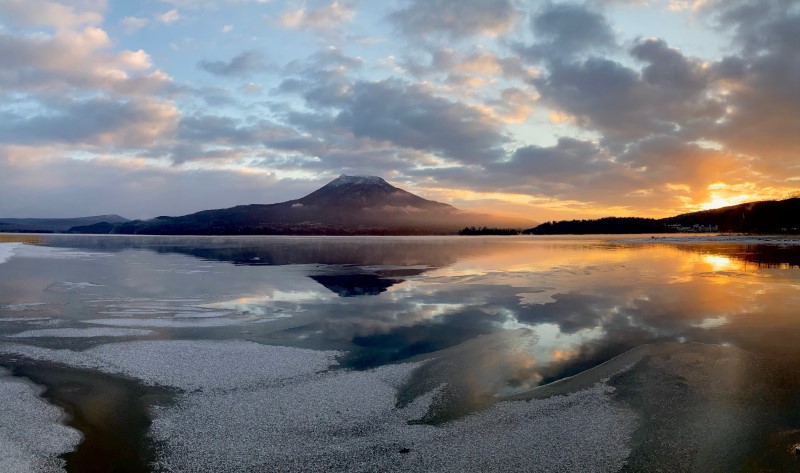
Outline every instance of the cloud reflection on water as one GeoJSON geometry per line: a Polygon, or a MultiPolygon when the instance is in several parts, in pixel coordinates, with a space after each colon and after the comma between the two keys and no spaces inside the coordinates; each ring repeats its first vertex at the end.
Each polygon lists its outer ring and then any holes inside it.
{"type": "MultiPolygon", "coordinates": [[[[433,388],[445,378],[447,395],[470,408],[487,404],[491,398],[510,394],[581,372],[641,344],[663,341],[691,341],[732,344],[752,352],[800,360],[796,307],[800,306],[800,273],[795,268],[798,249],[747,245],[681,245],[612,243],[589,239],[469,238],[265,238],[76,238],[54,237],[50,244],[118,253],[139,265],[115,266],[112,279],[121,281],[157,271],[168,262],[183,272],[157,273],[146,288],[154,294],[186,296],[199,291],[208,299],[202,306],[273,319],[248,330],[248,338],[276,343],[348,350],[342,365],[359,369],[423,357],[436,358],[418,373],[417,385],[433,388]],[[184,271],[198,264],[211,265],[212,276],[184,271]]],[[[64,264],[109,264],[106,258],[99,262],[71,261],[64,264]]]]}

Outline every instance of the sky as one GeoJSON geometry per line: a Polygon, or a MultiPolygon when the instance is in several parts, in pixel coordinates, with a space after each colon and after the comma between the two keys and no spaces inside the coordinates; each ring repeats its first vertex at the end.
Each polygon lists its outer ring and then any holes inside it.
{"type": "Polygon", "coordinates": [[[148,218],[251,203],[273,203],[301,197],[342,174],[381,176],[398,187],[467,210],[490,212],[536,220],[634,215],[656,217],[762,199],[789,197],[800,189],[800,2],[793,0],[602,0],[584,2],[493,0],[70,0],[0,0],[0,217],[67,217],[116,213],[129,218],[148,218]]]}

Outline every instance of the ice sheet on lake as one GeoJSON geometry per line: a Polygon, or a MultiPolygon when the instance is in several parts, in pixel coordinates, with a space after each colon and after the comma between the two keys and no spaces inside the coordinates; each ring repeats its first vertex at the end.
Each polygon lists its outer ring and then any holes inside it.
{"type": "Polygon", "coordinates": [[[599,471],[615,471],[622,467],[629,452],[628,439],[635,426],[635,414],[610,402],[611,388],[603,384],[570,395],[532,401],[503,402],[487,410],[442,426],[410,425],[405,410],[395,409],[396,389],[385,379],[408,374],[415,367],[407,365],[393,365],[366,372],[335,371],[279,386],[219,393],[204,391],[186,394],[174,406],[156,408],[152,430],[154,438],[167,446],[158,466],[168,471],[302,471],[584,471],[587,464],[599,471]]]}
{"type": "Polygon", "coordinates": [[[301,377],[325,370],[336,364],[336,359],[342,353],[334,351],[320,351],[289,347],[272,346],[243,341],[157,340],[105,344],[84,351],[58,350],[15,344],[0,344],[0,353],[20,355],[32,359],[66,364],[72,366],[99,370],[111,374],[121,374],[140,379],[148,384],[172,387],[186,390],[211,389],[232,389],[273,382],[295,377],[301,377]]]}
{"type": "Polygon", "coordinates": [[[83,251],[72,249],[51,247],[35,245],[12,243],[12,245],[17,245],[14,249],[14,255],[18,257],[52,259],[91,259],[99,257],[112,257],[114,253],[83,251]]]}
{"type": "Polygon", "coordinates": [[[64,338],[84,338],[107,337],[121,337],[144,336],[152,334],[152,330],[134,329],[100,328],[87,328],[83,329],[73,328],[62,328],[58,329],[46,329],[30,330],[14,334],[9,337],[14,338],[43,338],[47,337],[64,338]]]}
{"type": "Polygon", "coordinates": [[[252,322],[252,320],[235,319],[227,318],[194,318],[178,319],[170,317],[170,318],[134,318],[98,319],[81,321],[85,323],[117,327],[141,327],[164,328],[199,328],[220,327],[238,325],[245,323],[252,322]]]}
{"type": "Polygon", "coordinates": [[[619,470],[629,452],[628,440],[635,426],[635,414],[611,402],[611,388],[602,383],[570,395],[543,400],[504,402],[444,426],[410,425],[408,421],[424,412],[443,388],[420,398],[405,409],[396,408],[398,389],[421,364],[390,365],[367,371],[330,370],[340,353],[263,345],[241,341],[170,341],[166,340],[106,344],[81,352],[48,349],[21,345],[0,345],[0,351],[140,378],[146,384],[172,386],[184,390],[172,405],[155,407],[151,435],[162,447],[156,467],[165,471],[441,471],[581,471],[590,464],[602,472],[619,470]]]}
{"type": "Polygon", "coordinates": [[[13,255],[14,257],[15,251],[23,245],[20,243],[0,243],[0,264],[7,262],[13,255]]]}
{"type": "Polygon", "coordinates": [[[57,457],[74,449],[80,441],[81,436],[79,432],[60,423],[64,413],[60,409],[47,403],[38,397],[38,393],[35,387],[21,380],[13,378],[0,368],[0,471],[7,473],[24,473],[35,472],[39,473],[64,472],[64,461],[57,457]]]}
{"type": "Polygon", "coordinates": [[[47,305],[47,303],[19,303],[15,304],[11,304],[5,305],[0,306],[0,311],[11,311],[16,312],[29,310],[33,310],[41,306],[47,305]]]}
{"type": "Polygon", "coordinates": [[[59,282],[53,283],[44,289],[45,291],[54,292],[73,292],[82,290],[87,289],[99,287],[103,287],[102,285],[90,282],[59,282]]]}

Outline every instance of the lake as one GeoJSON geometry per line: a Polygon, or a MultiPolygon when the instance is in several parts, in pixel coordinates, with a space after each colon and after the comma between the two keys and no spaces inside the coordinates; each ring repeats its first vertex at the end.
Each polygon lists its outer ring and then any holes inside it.
{"type": "Polygon", "coordinates": [[[800,444],[800,247],[796,240],[610,237],[174,237],[1,234],[0,251],[0,471],[434,471],[783,471],[800,467],[793,445],[800,444]]]}

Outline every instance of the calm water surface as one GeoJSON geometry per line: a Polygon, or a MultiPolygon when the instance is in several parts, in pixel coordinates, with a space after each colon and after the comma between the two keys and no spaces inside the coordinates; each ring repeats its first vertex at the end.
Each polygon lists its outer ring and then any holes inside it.
{"type": "MultiPolygon", "coordinates": [[[[696,342],[733,346],[789,367],[800,362],[800,251],[798,246],[697,243],[693,244],[634,243],[603,238],[477,237],[363,238],[257,237],[2,236],[0,247],[13,256],[0,263],[0,342],[81,350],[105,343],[136,339],[239,339],[265,344],[343,351],[340,368],[364,370],[392,363],[433,359],[401,392],[400,403],[444,382],[449,393],[447,405],[427,415],[423,422],[442,423],[482,409],[501,399],[587,370],[645,343],[696,342]],[[101,329],[92,337],[67,337],[89,329],[101,329]]],[[[16,366],[16,372],[37,380],[35,369],[16,366]]],[[[54,379],[41,372],[41,383],[54,379]]],[[[2,363],[14,370],[13,360],[2,363]]]]}

